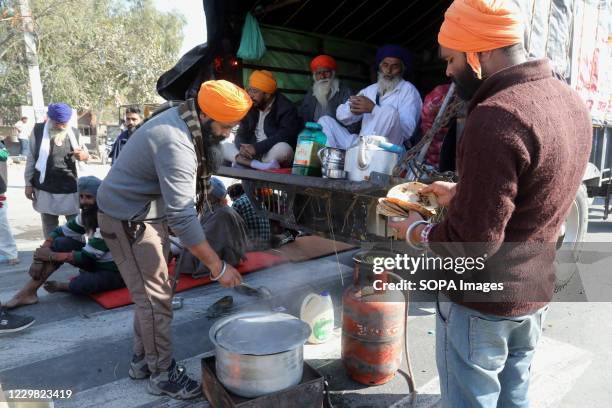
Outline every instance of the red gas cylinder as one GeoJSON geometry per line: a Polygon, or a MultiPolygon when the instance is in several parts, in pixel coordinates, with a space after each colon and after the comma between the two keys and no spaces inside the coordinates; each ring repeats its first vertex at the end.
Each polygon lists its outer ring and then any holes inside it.
{"type": "Polygon", "coordinates": [[[374,274],[372,270],[374,257],[393,257],[391,253],[379,251],[361,251],[354,256],[354,263],[353,284],[346,289],[343,298],[342,331],[342,360],[348,375],[357,382],[368,385],[376,385],[385,383],[393,378],[401,363],[405,327],[406,307],[402,293],[398,291],[375,290],[373,284],[376,279],[385,282],[390,280],[386,272],[379,274],[374,274]]]}

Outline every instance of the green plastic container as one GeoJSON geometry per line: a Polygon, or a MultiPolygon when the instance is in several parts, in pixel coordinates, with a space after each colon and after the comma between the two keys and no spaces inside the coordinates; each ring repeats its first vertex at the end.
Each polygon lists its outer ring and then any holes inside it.
{"type": "Polygon", "coordinates": [[[312,122],[306,122],[305,127],[298,136],[292,171],[292,174],[308,176],[321,176],[321,164],[317,154],[320,149],[325,147],[327,138],[322,131],[322,127],[318,123],[312,122]]]}

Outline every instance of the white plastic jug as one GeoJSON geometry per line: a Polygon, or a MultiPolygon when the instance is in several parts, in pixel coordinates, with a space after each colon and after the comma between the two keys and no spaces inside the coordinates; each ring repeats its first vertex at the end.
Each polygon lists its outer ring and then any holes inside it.
{"type": "Polygon", "coordinates": [[[325,291],[319,294],[313,293],[307,295],[302,303],[300,311],[300,318],[309,325],[312,331],[308,341],[309,343],[314,344],[324,343],[331,338],[334,327],[334,310],[332,300],[329,292],[325,291]]]}

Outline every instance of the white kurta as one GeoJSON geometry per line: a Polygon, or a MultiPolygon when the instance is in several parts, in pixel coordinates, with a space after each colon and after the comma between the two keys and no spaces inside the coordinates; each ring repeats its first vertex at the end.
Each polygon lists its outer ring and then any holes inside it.
{"type": "MultiPolygon", "coordinates": [[[[360,115],[354,115],[350,110],[350,102],[348,101],[338,107],[336,113],[337,120],[345,125],[349,125],[361,121],[361,130],[360,135],[376,135],[386,137],[390,143],[401,145],[416,131],[422,108],[422,100],[416,88],[409,82],[402,80],[394,90],[380,97],[372,112],[360,115]]],[[[318,120],[328,138],[327,146],[347,149],[357,140],[358,135],[349,133],[346,128],[324,117],[318,120]]],[[[357,93],[368,98],[376,103],[378,88],[378,84],[373,84],[357,93]]]]}

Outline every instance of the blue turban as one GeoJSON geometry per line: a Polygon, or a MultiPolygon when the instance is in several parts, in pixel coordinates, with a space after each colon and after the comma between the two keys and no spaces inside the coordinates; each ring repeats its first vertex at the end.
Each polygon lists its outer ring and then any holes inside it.
{"type": "Polygon", "coordinates": [[[77,188],[79,193],[85,193],[90,194],[96,197],[98,189],[102,182],[103,181],[94,176],[86,176],[78,178],[77,184],[77,188]]]}
{"type": "Polygon", "coordinates": [[[48,106],[48,113],[47,111],[48,118],[58,123],[68,123],[72,115],[72,108],[68,104],[62,103],[53,103],[48,106]]]}
{"type": "Polygon", "coordinates": [[[216,198],[220,200],[226,197],[227,191],[225,186],[223,182],[219,179],[215,177],[211,177],[211,194],[216,198]]]}
{"type": "Polygon", "coordinates": [[[395,44],[388,44],[384,45],[377,50],[376,57],[376,66],[379,67],[381,62],[386,58],[389,57],[399,58],[403,63],[405,67],[405,73],[411,72],[412,68],[412,56],[410,52],[409,52],[399,45],[395,44]]]}

